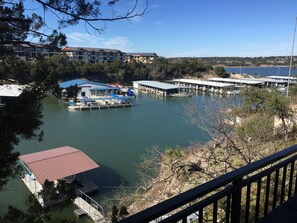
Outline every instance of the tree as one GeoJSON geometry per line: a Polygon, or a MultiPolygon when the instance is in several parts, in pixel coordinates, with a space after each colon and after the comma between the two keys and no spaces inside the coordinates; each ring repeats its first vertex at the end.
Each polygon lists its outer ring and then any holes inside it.
{"type": "MultiPolygon", "coordinates": [[[[273,124],[274,118],[272,114],[276,115],[279,113],[274,110],[282,103],[279,95],[279,100],[273,99],[274,92],[268,92],[264,98],[262,92],[258,91],[262,93],[261,97],[255,94],[255,103],[251,97],[249,103],[243,102],[251,105],[258,104],[258,98],[263,98],[264,102],[261,101],[261,107],[266,112],[249,110],[243,109],[247,107],[236,107],[226,99],[215,104],[209,101],[202,103],[194,100],[186,106],[185,115],[188,121],[192,124],[203,130],[209,139],[208,143],[193,145],[190,149],[170,148],[162,152],[156,148],[152,148],[150,155],[144,156],[138,168],[141,181],[139,186],[133,195],[135,200],[131,202],[131,196],[127,198],[126,202],[130,202],[129,211],[134,213],[163,201],[171,197],[224,174],[253,162],[295,143],[295,138],[294,134],[287,137],[283,137],[286,133],[280,132],[276,132],[273,124]]],[[[224,213],[226,206],[223,202],[218,204],[218,213],[224,213]]],[[[207,220],[211,220],[212,210],[205,209],[204,211],[209,213],[207,220]]],[[[246,91],[255,91],[253,88],[246,91]]]]}
{"type": "Polygon", "coordinates": [[[243,105],[239,110],[242,115],[249,115],[250,113],[267,114],[274,117],[274,116],[280,119],[282,123],[282,127],[286,136],[288,133],[288,120],[291,120],[291,123],[293,123],[293,112],[289,105],[289,101],[276,90],[271,90],[255,88],[246,88],[241,91],[241,96],[243,99],[243,105]]]}
{"type": "Polygon", "coordinates": [[[76,25],[80,22],[84,22],[86,27],[94,30],[100,34],[105,28],[104,26],[98,27],[96,23],[99,22],[103,23],[127,19],[128,20],[135,17],[143,16],[147,8],[148,4],[147,2],[142,10],[138,11],[139,7],[139,0],[135,0],[134,5],[124,13],[116,14],[112,7],[120,1],[116,0],[111,0],[107,1],[107,5],[112,10],[109,16],[104,17],[103,10],[99,10],[104,8],[103,1],[97,0],[93,0],[89,1],[85,0],[63,0],[59,1],[43,0],[34,0],[34,3],[37,4],[43,8],[43,17],[35,13],[29,14],[24,7],[23,1],[19,0],[10,2],[0,0],[0,15],[1,29],[0,44],[20,43],[27,42],[26,39],[30,36],[39,37],[41,42],[47,42],[54,47],[62,46],[66,44],[66,36],[59,31],[68,26],[76,25]],[[44,19],[49,14],[54,15],[57,20],[57,27],[49,34],[42,32],[41,29],[46,26],[46,20],[44,19]]]}
{"type": "Polygon", "coordinates": [[[216,75],[222,78],[226,78],[230,77],[230,74],[226,72],[223,66],[216,66],[214,70],[216,75]]]}
{"type": "MultiPolygon", "coordinates": [[[[19,154],[14,148],[20,140],[36,138],[43,134],[42,130],[39,134],[39,128],[42,123],[42,99],[46,96],[46,92],[50,92],[56,89],[58,80],[54,63],[48,60],[39,57],[36,62],[27,62],[20,61],[14,56],[9,44],[28,43],[29,38],[39,38],[40,42],[52,47],[60,47],[66,44],[66,37],[61,31],[64,27],[76,25],[80,22],[84,22],[87,27],[92,29],[99,34],[104,30],[104,24],[108,22],[126,19],[144,15],[147,7],[147,1],[142,10],[138,11],[140,2],[136,0],[132,8],[122,13],[116,14],[113,10],[113,6],[119,2],[118,0],[110,0],[106,2],[111,11],[110,16],[104,17],[101,10],[103,6],[104,1],[94,0],[36,0],[32,1],[43,9],[43,15],[38,15],[30,10],[26,10],[23,0],[9,1],[0,0],[0,76],[1,84],[6,83],[23,84],[27,86],[25,90],[19,97],[6,100],[6,105],[0,108],[0,189],[1,191],[9,179],[19,173],[19,169],[16,164],[19,154]],[[43,32],[43,28],[48,29],[46,20],[48,13],[56,16],[57,22],[57,27],[50,33],[43,32]],[[97,27],[96,22],[100,21],[103,27],[97,27]]],[[[29,222],[38,222],[42,214],[38,214],[29,222]]],[[[9,211],[14,211],[17,209],[11,208],[9,211]]],[[[18,213],[19,216],[27,216],[18,213]]]]}

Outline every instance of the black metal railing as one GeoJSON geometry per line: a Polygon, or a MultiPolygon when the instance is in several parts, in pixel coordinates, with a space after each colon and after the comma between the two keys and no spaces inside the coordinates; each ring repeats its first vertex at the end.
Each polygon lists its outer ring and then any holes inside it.
{"type": "Polygon", "coordinates": [[[185,223],[193,222],[197,223],[208,222],[224,222],[228,223],[249,222],[256,222],[281,205],[291,197],[297,193],[297,170],[296,166],[297,154],[297,145],[286,149],[233,171],[176,196],[161,203],[120,221],[120,223],[137,223],[154,222],[170,223],[174,222],[185,223]]]}

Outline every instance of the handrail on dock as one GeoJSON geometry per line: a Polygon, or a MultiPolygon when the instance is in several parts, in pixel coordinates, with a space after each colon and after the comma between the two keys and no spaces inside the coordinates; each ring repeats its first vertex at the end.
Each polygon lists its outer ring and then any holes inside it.
{"type": "Polygon", "coordinates": [[[78,189],[79,193],[80,191],[79,197],[80,197],[93,207],[99,211],[102,211],[103,213],[104,210],[101,205],[85,193],[82,191],[78,189]]]}
{"type": "Polygon", "coordinates": [[[197,223],[203,222],[211,219],[212,222],[225,222],[229,223],[248,222],[255,222],[264,217],[297,193],[297,170],[296,166],[297,154],[297,145],[288,148],[247,165],[180,194],[174,197],[120,221],[120,223],[132,223],[158,222],[167,223],[178,222],[187,223],[193,221],[193,216],[195,213],[197,223]],[[189,220],[190,215],[192,219],[189,220]]]}

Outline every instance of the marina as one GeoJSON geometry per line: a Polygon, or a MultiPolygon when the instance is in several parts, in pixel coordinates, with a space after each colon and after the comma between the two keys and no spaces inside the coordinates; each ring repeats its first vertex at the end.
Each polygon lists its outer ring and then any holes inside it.
{"type": "MultiPolygon", "coordinates": [[[[44,114],[42,130],[44,130],[45,134],[43,141],[39,142],[36,140],[22,141],[16,149],[23,154],[35,152],[63,145],[69,145],[79,148],[90,156],[95,162],[100,163],[99,177],[99,181],[95,182],[100,188],[100,192],[92,195],[92,199],[101,205],[101,202],[107,197],[111,197],[113,192],[110,188],[113,188],[123,184],[129,187],[133,187],[137,181],[138,177],[136,173],[136,164],[140,162],[140,158],[148,148],[152,148],[155,144],[162,150],[169,147],[181,146],[186,147],[196,142],[204,142],[208,140],[207,136],[203,131],[196,127],[191,125],[184,120],[184,105],[189,101],[193,100],[197,103],[202,106],[206,103],[210,102],[214,104],[218,101],[228,101],[233,104],[237,97],[224,97],[224,95],[214,94],[204,94],[197,92],[191,98],[183,100],[175,100],[164,97],[153,97],[148,94],[135,91],[137,96],[134,100],[133,105],[133,109],[99,109],[95,112],[68,112],[66,105],[52,96],[50,96],[44,100],[44,114]]],[[[21,180],[15,179],[8,183],[9,190],[1,194],[3,200],[9,200],[12,195],[15,199],[9,203],[21,208],[25,208],[25,201],[28,194],[27,188],[21,180]]],[[[58,212],[53,214],[53,219],[57,221],[66,214],[76,220],[72,207],[64,209],[63,213],[58,212]]],[[[4,213],[7,208],[7,204],[0,201],[0,212],[4,213]]],[[[79,221],[81,223],[89,222],[88,218],[82,216],[79,221]]],[[[87,215],[84,211],[81,210],[76,213],[82,215],[87,215]]],[[[31,181],[31,188],[35,187],[34,181],[31,181]]],[[[28,181],[30,176],[26,175],[28,181]]]]}

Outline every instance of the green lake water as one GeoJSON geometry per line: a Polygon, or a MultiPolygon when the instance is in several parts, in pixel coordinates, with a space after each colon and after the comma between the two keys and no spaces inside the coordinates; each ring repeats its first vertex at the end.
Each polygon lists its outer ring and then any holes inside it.
{"type": "MultiPolygon", "coordinates": [[[[99,185],[101,188],[98,194],[95,195],[95,199],[99,202],[112,195],[112,190],[108,187],[116,187],[123,183],[126,186],[133,187],[137,181],[136,164],[140,161],[140,157],[147,150],[157,145],[162,150],[167,147],[174,147],[178,146],[187,147],[196,142],[203,142],[207,141],[206,135],[198,128],[189,124],[184,117],[185,109],[185,105],[192,100],[196,100],[198,105],[210,100],[223,100],[218,96],[205,96],[197,95],[192,98],[186,99],[163,99],[143,94],[139,94],[133,102],[134,106],[130,108],[123,108],[87,111],[68,111],[67,106],[63,103],[52,96],[47,97],[44,101],[44,123],[41,127],[45,134],[42,143],[35,140],[21,142],[17,149],[23,154],[54,148],[67,145],[81,150],[85,153],[100,165],[99,174],[99,185]]],[[[25,200],[29,192],[23,183],[18,178],[10,181],[5,190],[0,193],[0,215],[4,214],[9,203],[20,208],[25,208],[25,200]]],[[[53,223],[62,216],[73,216],[73,208],[71,207],[53,216],[53,223]]],[[[82,218],[78,222],[87,222],[86,218],[82,218]]]]}

